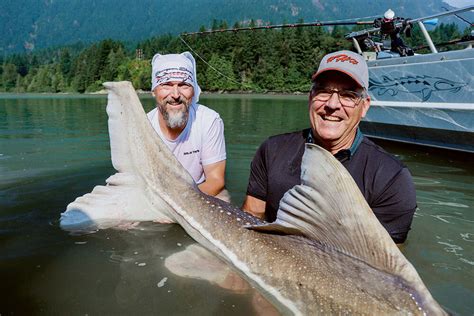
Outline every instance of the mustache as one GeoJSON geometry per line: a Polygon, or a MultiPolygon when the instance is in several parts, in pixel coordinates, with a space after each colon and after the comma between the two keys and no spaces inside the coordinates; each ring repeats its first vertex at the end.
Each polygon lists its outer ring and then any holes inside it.
{"type": "Polygon", "coordinates": [[[183,96],[178,97],[180,98],[172,98],[170,97],[164,100],[168,104],[174,105],[178,104],[182,104],[187,105],[189,103],[188,99],[183,97],[183,96]]]}

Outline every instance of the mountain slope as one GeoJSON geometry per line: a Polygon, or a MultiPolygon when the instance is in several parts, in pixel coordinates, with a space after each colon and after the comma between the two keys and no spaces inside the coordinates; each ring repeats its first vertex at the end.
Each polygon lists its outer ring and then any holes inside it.
{"type": "Polygon", "coordinates": [[[348,19],[379,16],[388,8],[394,9],[398,16],[415,17],[441,12],[443,7],[449,6],[441,0],[387,0],[383,2],[372,0],[245,0],[182,0],[178,2],[159,0],[137,0],[133,2],[126,0],[71,0],[65,1],[45,0],[41,1],[31,0],[4,0],[0,12],[0,54],[22,51],[81,42],[92,42],[107,38],[129,41],[137,41],[153,36],[168,33],[175,34],[186,31],[197,31],[201,25],[210,26],[213,19],[226,20],[230,26],[237,21],[246,21],[253,19],[274,23],[295,22],[302,18],[306,21],[348,19]]]}

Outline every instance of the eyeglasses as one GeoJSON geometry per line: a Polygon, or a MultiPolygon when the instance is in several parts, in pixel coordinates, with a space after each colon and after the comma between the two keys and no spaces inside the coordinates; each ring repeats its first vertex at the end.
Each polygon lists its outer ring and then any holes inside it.
{"type": "Polygon", "coordinates": [[[339,91],[332,89],[314,89],[313,92],[313,100],[324,102],[328,101],[335,92],[338,97],[338,99],[342,106],[352,108],[356,107],[359,104],[363,97],[363,93],[359,93],[354,91],[346,90],[339,91]]]}

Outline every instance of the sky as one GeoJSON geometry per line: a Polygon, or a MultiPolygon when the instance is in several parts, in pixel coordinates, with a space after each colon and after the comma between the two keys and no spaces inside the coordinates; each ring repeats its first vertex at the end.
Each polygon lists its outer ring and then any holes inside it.
{"type": "Polygon", "coordinates": [[[444,0],[442,1],[454,7],[459,7],[457,8],[463,7],[474,4],[473,0],[444,0]]]}

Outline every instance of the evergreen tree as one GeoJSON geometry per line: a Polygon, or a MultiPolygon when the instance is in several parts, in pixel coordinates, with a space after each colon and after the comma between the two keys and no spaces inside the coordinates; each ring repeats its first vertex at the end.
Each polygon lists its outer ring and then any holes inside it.
{"type": "Polygon", "coordinates": [[[18,93],[22,93],[26,92],[26,89],[23,82],[23,77],[19,74],[17,74],[17,78],[14,90],[14,92],[18,93]]]}
{"type": "Polygon", "coordinates": [[[89,84],[90,80],[88,72],[88,61],[87,63],[88,55],[88,50],[84,51],[74,60],[71,74],[73,75],[71,83],[73,90],[77,91],[81,93],[85,92],[86,89],[89,84]]]}
{"type": "Polygon", "coordinates": [[[118,67],[117,74],[117,80],[120,81],[131,81],[132,79],[132,78],[129,67],[130,62],[125,62],[118,67]]]}
{"type": "Polygon", "coordinates": [[[132,83],[135,89],[142,89],[147,91],[151,91],[151,66],[149,61],[137,60],[132,60],[129,65],[130,74],[132,83]]]}
{"type": "Polygon", "coordinates": [[[48,65],[45,65],[40,67],[37,72],[33,77],[27,88],[28,93],[29,92],[56,92],[58,91],[53,91],[52,82],[52,73],[53,75],[52,67],[48,65]]]}
{"type": "Polygon", "coordinates": [[[70,74],[72,65],[71,56],[68,48],[67,48],[60,50],[60,59],[59,63],[60,65],[60,69],[62,73],[65,78],[68,78],[70,74]]]}
{"type": "Polygon", "coordinates": [[[220,57],[216,54],[213,54],[208,64],[214,68],[208,67],[206,73],[209,84],[205,89],[211,91],[224,90],[229,91],[238,89],[238,84],[236,84],[236,80],[233,71],[232,63],[225,59],[220,57]],[[213,68],[217,69],[220,73],[213,69],[213,68]]]}
{"type": "Polygon", "coordinates": [[[110,51],[108,56],[106,62],[105,68],[101,74],[101,81],[105,82],[106,81],[112,81],[117,77],[118,73],[118,69],[119,65],[124,61],[125,56],[121,48],[119,48],[116,53],[113,49],[110,51]]]}
{"type": "Polygon", "coordinates": [[[2,75],[2,81],[3,91],[7,91],[6,92],[10,91],[15,87],[17,79],[17,69],[15,65],[10,63],[8,63],[3,65],[2,70],[3,68],[2,75]]]}
{"type": "Polygon", "coordinates": [[[63,92],[67,90],[67,85],[63,74],[61,69],[61,65],[60,64],[56,64],[51,71],[52,73],[53,71],[53,75],[51,79],[51,88],[53,92],[63,92]]]}

